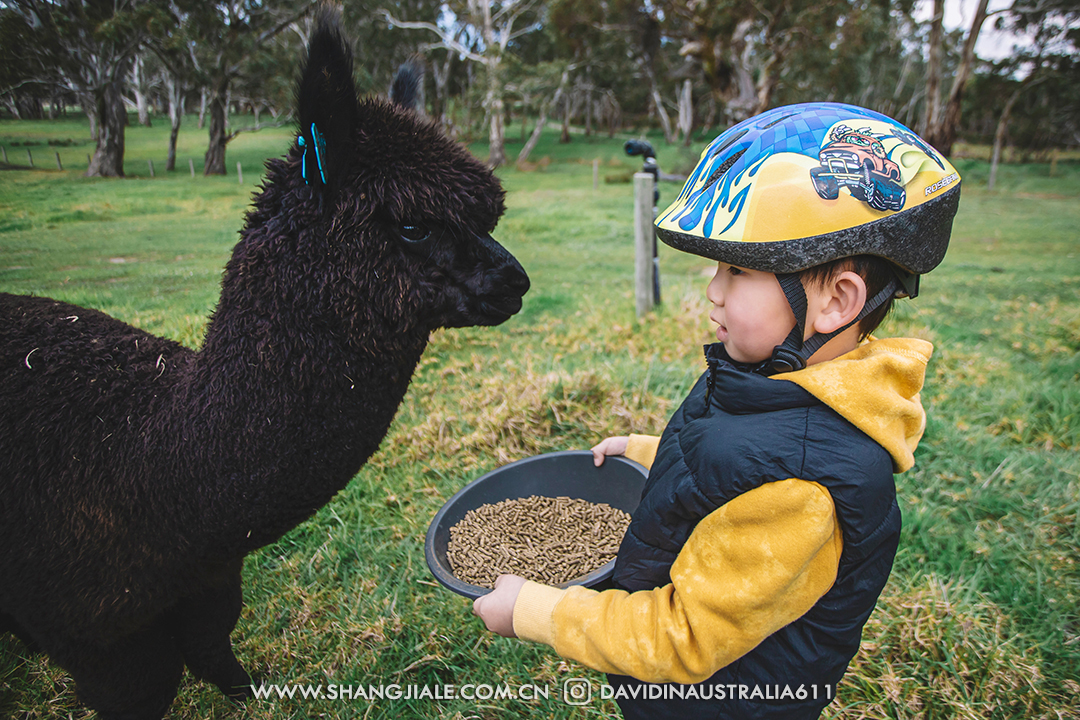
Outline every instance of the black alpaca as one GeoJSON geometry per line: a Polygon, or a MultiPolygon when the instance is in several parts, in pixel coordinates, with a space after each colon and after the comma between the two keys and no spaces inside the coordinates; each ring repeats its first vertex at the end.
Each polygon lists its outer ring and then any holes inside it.
{"type": "Polygon", "coordinates": [[[395,84],[396,102],[356,98],[350,52],[331,13],[320,14],[298,90],[300,134],[285,158],[267,162],[268,173],[224,273],[221,296],[198,353],[134,328],[99,312],[43,298],[0,295],[0,630],[12,630],[72,674],[82,700],[106,718],[160,718],[174,697],[184,667],[237,700],[250,694],[248,675],[233,656],[229,637],[241,609],[240,569],[244,555],[277,539],[329,501],[376,450],[395,413],[433,329],[498,324],[517,312],[530,282],[518,262],[489,236],[504,208],[502,187],[489,170],[412,111],[410,71],[395,84]]]}

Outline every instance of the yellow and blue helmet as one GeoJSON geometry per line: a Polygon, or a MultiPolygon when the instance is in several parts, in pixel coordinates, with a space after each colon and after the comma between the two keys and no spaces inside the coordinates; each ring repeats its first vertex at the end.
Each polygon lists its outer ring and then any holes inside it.
{"type": "Polygon", "coordinates": [[[742,267],[773,272],[794,272],[843,257],[866,254],[883,257],[909,273],[922,274],[937,266],[945,253],[959,199],[960,176],[949,162],[907,127],[877,112],[851,105],[821,102],[775,108],[731,127],[708,145],[676,201],[657,217],[658,237],[677,249],[742,267]]]}
{"type": "MultiPolygon", "coordinates": [[[[821,102],[778,107],[733,126],[709,144],[675,202],[656,218],[657,236],[674,248],[741,267],[776,273],[799,319],[798,296],[802,291],[785,276],[837,259],[859,255],[879,256],[892,263],[898,281],[867,303],[866,314],[893,296],[915,296],[918,276],[936,267],[945,255],[960,194],[960,178],[953,165],[907,127],[878,112],[846,104],[821,102]]],[[[814,347],[802,349],[801,336],[788,343],[804,360],[829,338],[814,337],[814,347]]]]}

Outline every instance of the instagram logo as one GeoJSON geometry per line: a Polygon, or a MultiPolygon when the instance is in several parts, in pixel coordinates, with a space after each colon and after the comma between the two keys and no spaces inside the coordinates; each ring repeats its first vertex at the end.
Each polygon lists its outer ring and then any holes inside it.
{"type": "Polygon", "coordinates": [[[592,688],[591,683],[588,679],[582,678],[569,678],[564,681],[563,690],[563,701],[569,705],[581,706],[589,703],[592,698],[592,688]]]}

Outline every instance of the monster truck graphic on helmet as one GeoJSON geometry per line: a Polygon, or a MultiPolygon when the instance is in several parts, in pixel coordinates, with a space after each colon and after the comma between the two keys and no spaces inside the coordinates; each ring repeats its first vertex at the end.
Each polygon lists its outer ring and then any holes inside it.
{"type": "Polygon", "coordinates": [[[841,186],[848,188],[851,196],[866,203],[873,209],[898,211],[903,208],[906,200],[906,191],[901,182],[901,174],[899,166],[889,158],[879,137],[875,136],[869,128],[854,130],[842,124],[833,128],[829,135],[829,141],[822,146],[819,152],[820,167],[810,168],[810,175],[816,192],[823,199],[836,200],[841,186]]]}

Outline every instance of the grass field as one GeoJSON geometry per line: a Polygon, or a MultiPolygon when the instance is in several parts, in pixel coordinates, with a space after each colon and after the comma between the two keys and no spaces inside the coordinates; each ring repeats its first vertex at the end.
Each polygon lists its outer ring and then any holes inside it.
{"type": "MultiPolygon", "coordinates": [[[[211,688],[186,677],[170,718],[599,718],[616,712],[611,700],[574,708],[560,700],[564,679],[603,677],[559,658],[549,650],[486,634],[464,600],[438,587],[423,564],[423,534],[439,506],[466,482],[503,462],[544,451],[587,447],[608,434],[656,433],[703,367],[699,348],[711,338],[703,291],[712,267],[702,259],[661,248],[664,304],[640,322],[633,317],[631,187],[622,180],[639,167],[614,139],[581,137],[560,146],[551,135],[532,154],[552,161],[537,172],[499,171],[508,192],[508,210],[495,235],[521,260],[534,282],[521,313],[499,328],[440,332],[434,337],[383,447],[333,502],[277,543],[248,557],[245,567],[245,610],[233,638],[244,666],[270,683],[381,685],[537,684],[550,687],[550,699],[332,701],[302,698],[257,700],[237,709],[211,688]],[[592,160],[601,162],[601,184],[592,188],[592,160]]],[[[1080,242],[1080,164],[1002,166],[994,192],[986,191],[987,163],[957,160],[965,189],[949,252],[942,267],[924,279],[921,297],[901,305],[878,334],[918,336],[936,344],[923,397],[930,421],[913,470],[897,477],[905,530],[891,580],[864,633],[864,643],[826,716],[842,718],[1059,718],[1080,716],[1080,242]]],[[[0,122],[0,140],[12,163],[25,163],[26,146],[34,153],[36,170],[0,169],[0,291],[46,295],[103,310],[134,324],[197,348],[217,296],[220,277],[265,158],[285,152],[288,128],[242,135],[230,145],[227,166],[243,161],[244,179],[200,176],[205,137],[189,117],[182,131],[177,173],[163,173],[167,127],[128,128],[125,180],[85,179],[88,130],[82,121],[0,122]],[[196,178],[188,174],[187,157],[195,158],[196,178]],[[66,170],[54,169],[57,150],[66,170]]],[[[0,638],[0,718],[87,717],[66,674],[7,635],[0,638]]],[[[693,165],[693,153],[663,147],[659,161],[666,170],[693,165]]],[[[673,199],[678,186],[663,185],[661,204],[673,199]]]]}

